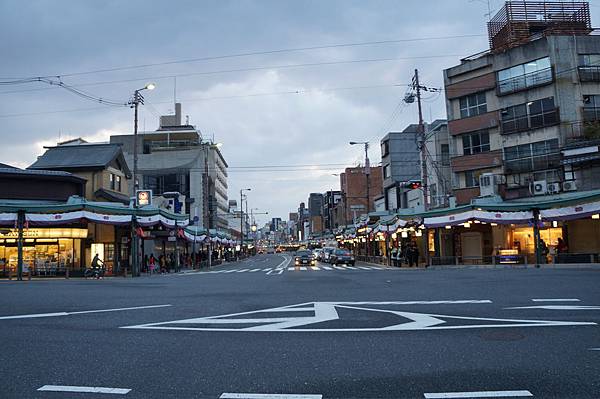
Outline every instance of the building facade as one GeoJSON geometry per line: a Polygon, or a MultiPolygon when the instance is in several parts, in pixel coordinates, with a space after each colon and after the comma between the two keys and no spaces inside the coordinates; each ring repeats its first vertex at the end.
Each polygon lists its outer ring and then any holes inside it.
{"type": "Polygon", "coordinates": [[[382,166],[370,167],[369,177],[365,172],[365,167],[354,167],[346,168],[344,172],[340,174],[340,184],[344,211],[345,215],[344,219],[349,223],[354,221],[358,217],[374,210],[374,200],[378,197],[382,195],[383,187],[382,166]],[[367,200],[367,180],[369,189],[368,191],[369,197],[367,200]]]}
{"type": "MultiPolygon", "coordinates": [[[[217,145],[203,141],[201,132],[192,125],[181,125],[181,108],[178,104],[175,115],[161,116],[160,128],[155,131],[138,133],[137,147],[138,155],[138,175],[139,187],[153,190],[153,196],[162,196],[166,193],[178,193],[185,199],[183,213],[187,211],[191,216],[198,215],[198,226],[210,229],[227,229],[229,224],[226,218],[229,208],[227,189],[227,164],[217,145]]],[[[134,138],[132,134],[114,135],[110,138],[111,143],[121,144],[128,164],[133,170],[134,138]]]]}
{"type": "Polygon", "coordinates": [[[460,64],[444,71],[448,125],[451,141],[453,189],[457,204],[467,204],[477,198],[498,196],[506,200],[555,194],[566,191],[579,191],[600,188],[600,154],[599,150],[600,90],[600,36],[592,35],[589,7],[587,2],[537,2],[526,5],[522,2],[507,2],[489,24],[490,51],[460,60],[460,64]]]}

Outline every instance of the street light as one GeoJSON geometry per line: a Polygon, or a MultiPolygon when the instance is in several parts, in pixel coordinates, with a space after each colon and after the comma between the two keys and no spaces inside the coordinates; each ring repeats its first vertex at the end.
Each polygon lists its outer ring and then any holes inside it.
{"type": "Polygon", "coordinates": [[[243,216],[243,205],[242,207],[243,199],[243,192],[246,191],[251,191],[251,188],[247,188],[245,189],[240,189],[240,231],[241,247],[239,248],[243,248],[244,237],[243,228],[244,219],[243,216]]]}
{"type": "Polygon", "coordinates": [[[138,110],[139,104],[144,104],[144,97],[140,93],[141,91],[146,90],[154,90],[157,86],[153,83],[147,83],[143,88],[135,90],[133,95],[133,99],[129,103],[130,107],[134,109],[134,144],[133,142],[134,150],[133,180],[134,188],[134,193],[140,187],[137,180],[137,176],[138,152],[137,139],[138,129],[138,110]]]}
{"type": "Polygon", "coordinates": [[[138,112],[139,104],[144,104],[144,97],[139,93],[144,90],[152,90],[157,86],[153,83],[148,83],[143,88],[135,90],[132,99],[129,103],[130,107],[134,109],[134,140],[133,147],[134,154],[133,177],[133,185],[134,183],[133,193],[136,198],[134,201],[134,213],[131,224],[131,257],[132,263],[131,265],[132,277],[139,276],[138,252],[139,246],[139,242],[136,231],[137,217],[136,219],[137,201],[137,190],[139,189],[139,185],[137,176],[138,168],[138,147],[137,143],[138,127],[138,112]]]}
{"type": "MultiPolygon", "coordinates": [[[[369,185],[370,168],[368,154],[369,142],[356,142],[352,141],[348,143],[351,145],[364,145],[365,155],[365,165],[364,170],[365,168],[366,182],[366,206],[367,216],[370,211],[370,189],[369,185]]],[[[368,233],[367,235],[367,255],[369,255],[370,249],[369,251],[368,233]]]]}

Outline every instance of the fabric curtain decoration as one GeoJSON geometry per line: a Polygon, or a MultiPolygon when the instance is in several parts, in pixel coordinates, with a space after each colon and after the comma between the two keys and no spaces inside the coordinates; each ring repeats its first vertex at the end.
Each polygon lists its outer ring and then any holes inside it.
{"type": "Polygon", "coordinates": [[[424,218],[424,225],[427,227],[434,227],[455,226],[473,220],[478,220],[484,222],[502,224],[525,224],[532,220],[533,216],[533,213],[529,211],[511,212],[499,212],[474,210],[455,214],[436,217],[424,218]]]}
{"type": "Polygon", "coordinates": [[[594,202],[590,203],[554,209],[549,209],[540,211],[540,214],[543,220],[553,221],[554,220],[560,221],[561,220],[572,220],[586,218],[590,217],[595,214],[600,214],[600,202],[594,202]]]}
{"type": "Polygon", "coordinates": [[[26,220],[31,225],[53,225],[71,223],[77,222],[83,219],[88,221],[102,224],[119,225],[124,225],[130,223],[132,219],[131,215],[110,215],[102,214],[86,211],[75,211],[73,212],[46,214],[26,214],[26,220]]]}

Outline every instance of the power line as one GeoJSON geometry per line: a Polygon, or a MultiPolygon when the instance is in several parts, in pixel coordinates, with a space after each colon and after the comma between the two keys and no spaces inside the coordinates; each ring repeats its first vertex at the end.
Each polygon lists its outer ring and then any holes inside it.
{"type": "Polygon", "coordinates": [[[484,34],[466,34],[464,35],[452,35],[429,37],[399,39],[378,41],[361,42],[324,45],[280,49],[238,53],[222,55],[176,60],[155,63],[151,63],[100,69],[87,71],[48,75],[43,77],[57,77],[55,76],[68,77],[126,70],[145,68],[159,66],[197,62],[221,59],[245,57],[249,56],[274,54],[336,48],[381,45],[411,42],[437,40],[457,39],[488,36],[484,34]]]}

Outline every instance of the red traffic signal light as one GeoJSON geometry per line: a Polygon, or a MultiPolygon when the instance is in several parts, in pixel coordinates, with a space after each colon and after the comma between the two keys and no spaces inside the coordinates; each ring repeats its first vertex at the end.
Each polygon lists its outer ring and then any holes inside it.
{"type": "Polygon", "coordinates": [[[420,189],[422,186],[421,181],[411,181],[404,184],[404,188],[411,189],[420,189]]]}

